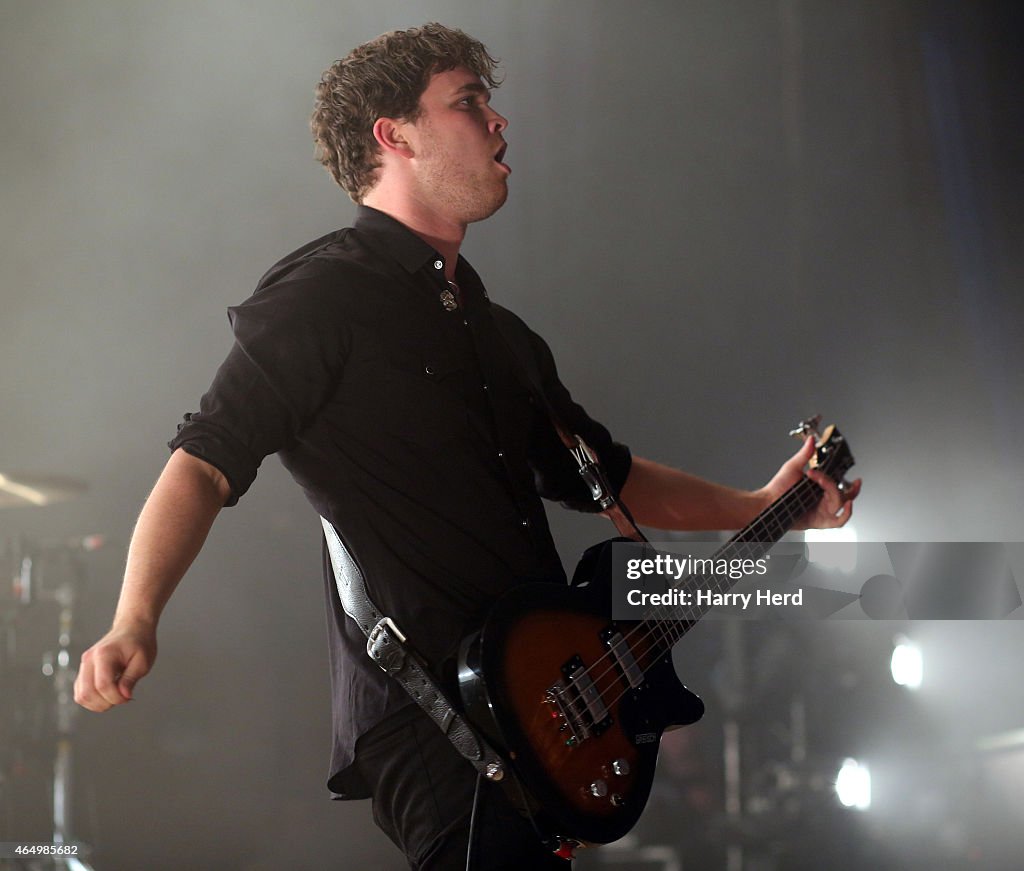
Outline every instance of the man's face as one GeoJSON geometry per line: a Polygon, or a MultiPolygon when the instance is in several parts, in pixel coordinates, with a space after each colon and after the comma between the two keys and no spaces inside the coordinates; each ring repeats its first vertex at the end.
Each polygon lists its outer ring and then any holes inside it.
{"type": "Polygon", "coordinates": [[[417,197],[433,210],[441,212],[448,218],[467,224],[487,218],[503,204],[507,196],[507,178],[511,170],[497,159],[504,156],[505,147],[502,133],[509,122],[489,106],[490,93],[479,77],[463,67],[434,74],[420,99],[422,114],[407,132],[414,149],[413,165],[417,197]]]}

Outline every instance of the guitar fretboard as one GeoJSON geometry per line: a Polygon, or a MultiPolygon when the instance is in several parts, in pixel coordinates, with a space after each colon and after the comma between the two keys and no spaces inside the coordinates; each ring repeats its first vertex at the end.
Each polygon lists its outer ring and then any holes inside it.
{"type": "MultiPolygon", "coordinates": [[[[815,482],[805,477],[762,512],[747,526],[738,532],[712,556],[712,560],[759,559],[803,516],[821,500],[823,491],[815,482]]],[[[699,598],[697,592],[725,593],[742,579],[733,579],[725,575],[692,575],[681,580],[671,588],[690,594],[681,598],[693,604],[649,611],[640,624],[656,639],[656,658],[668,652],[713,606],[699,598]]]]}

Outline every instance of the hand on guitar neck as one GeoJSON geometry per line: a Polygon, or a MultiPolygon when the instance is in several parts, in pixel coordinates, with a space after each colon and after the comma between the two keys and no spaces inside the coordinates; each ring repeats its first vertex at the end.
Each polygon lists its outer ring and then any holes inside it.
{"type": "Polygon", "coordinates": [[[828,475],[816,468],[806,469],[808,463],[815,454],[816,440],[811,434],[804,438],[802,446],[779,470],[765,486],[757,491],[765,506],[772,504],[806,475],[822,489],[823,497],[805,516],[796,521],[792,528],[798,530],[817,528],[822,529],[841,527],[849,521],[852,513],[852,503],[861,490],[861,478],[842,488],[828,475]]]}
{"type": "Polygon", "coordinates": [[[859,479],[841,489],[834,479],[816,467],[819,460],[817,453],[819,435],[814,428],[818,420],[802,422],[794,433],[805,433],[802,446],[778,471],[765,486],[753,491],[734,489],[640,457],[634,457],[629,475],[621,492],[621,499],[639,524],[659,529],[683,531],[740,529],[778,500],[806,475],[822,490],[822,498],[790,528],[798,530],[810,528],[834,528],[846,524],[851,514],[852,502],[862,487],[859,479]],[[809,461],[814,468],[805,470],[809,461]]]}

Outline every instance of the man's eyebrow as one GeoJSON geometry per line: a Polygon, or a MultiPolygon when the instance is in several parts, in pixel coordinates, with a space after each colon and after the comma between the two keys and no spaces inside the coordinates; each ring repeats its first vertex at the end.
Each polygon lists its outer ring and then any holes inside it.
{"type": "Polygon", "coordinates": [[[477,82],[472,82],[461,85],[452,95],[457,95],[463,92],[485,93],[489,93],[490,89],[481,83],[477,82]]]}

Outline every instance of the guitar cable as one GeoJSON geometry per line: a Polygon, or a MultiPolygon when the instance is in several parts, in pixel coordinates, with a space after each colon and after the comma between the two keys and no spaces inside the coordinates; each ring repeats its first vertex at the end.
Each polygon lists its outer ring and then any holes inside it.
{"type": "Polygon", "coordinates": [[[480,790],[483,777],[482,772],[478,772],[475,786],[470,818],[466,859],[465,871],[473,871],[474,861],[474,857],[476,818],[480,795],[480,790]]]}

